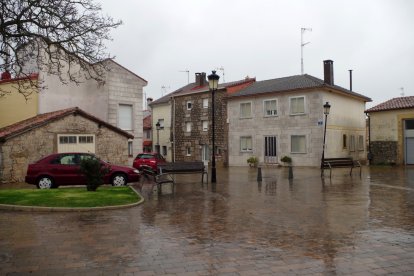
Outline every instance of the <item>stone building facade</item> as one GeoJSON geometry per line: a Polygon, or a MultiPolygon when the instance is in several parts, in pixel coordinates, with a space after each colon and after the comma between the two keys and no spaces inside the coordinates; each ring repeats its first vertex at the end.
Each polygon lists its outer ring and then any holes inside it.
{"type": "MultiPolygon", "coordinates": [[[[175,161],[209,161],[212,150],[212,94],[208,91],[191,94],[174,96],[174,114],[175,118],[174,123],[175,161]]],[[[224,89],[215,91],[215,136],[216,158],[217,166],[223,165],[227,166],[227,151],[228,129],[226,122],[226,91],[224,89]]]]}
{"type": "Polygon", "coordinates": [[[128,139],[133,139],[132,135],[101,120],[77,108],[72,108],[64,110],[43,114],[0,129],[0,183],[9,182],[23,182],[26,174],[28,164],[34,162],[47,155],[58,152],[59,135],[89,135],[94,137],[94,150],[96,155],[100,158],[115,164],[128,165],[128,148],[127,143],[128,139]]]}
{"type": "Polygon", "coordinates": [[[371,160],[370,164],[389,164],[394,165],[414,164],[414,96],[400,97],[394,98],[370,108],[366,112],[369,117],[369,140],[370,145],[369,147],[371,160]]]}

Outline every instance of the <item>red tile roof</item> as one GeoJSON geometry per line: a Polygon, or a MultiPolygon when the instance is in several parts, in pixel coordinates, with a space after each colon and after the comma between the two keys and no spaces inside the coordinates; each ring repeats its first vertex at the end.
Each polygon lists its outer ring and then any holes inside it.
{"type": "Polygon", "coordinates": [[[72,107],[74,108],[70,108],[47,113],[41,114],[8,126],[0,128],[0,140],[5,140],[12,137],[16,136],[33,129],[47,124],[51,122],[72,114],[82,116],[108,128],[125,136],[132,139],[135,136],[114,126],[108,123],[103,121],[96,117],[82,110],[77,107],[72,107]]]}
{"type": "Polygon", "coordinates": [[[414,96],[409,96],[405,97],[402,97],[394,98],[375,106],[365,111],[368,112],[375,112],[391,110],[405,109],[414,108],[414,96]]]}

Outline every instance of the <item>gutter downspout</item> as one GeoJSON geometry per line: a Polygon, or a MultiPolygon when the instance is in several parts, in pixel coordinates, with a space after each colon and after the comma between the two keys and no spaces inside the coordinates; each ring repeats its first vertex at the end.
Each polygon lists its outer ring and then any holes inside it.
{"type": "Polygon", "coordinates": [[[369,113],[365,112],[365,113],[368,118],[368,149],[367,158],[369,162],[370,166],[371,164],[371,160],[373,159],[373,155],[371,151],[371,134],[370,121],[370,117],[369,113]]]}
{"type": "Polygon", "coordinates": [[[172,105],[171,115],[172,117],[172,127],[171,125],[173,139],[172,144],[173,142],[173,156],[172,160],[174,164],[175,163],[176,153],[176,145],[175,140],[176,142],[175,135],[175,100],[174,96],[171,96],[173,104],[172,105]]]}

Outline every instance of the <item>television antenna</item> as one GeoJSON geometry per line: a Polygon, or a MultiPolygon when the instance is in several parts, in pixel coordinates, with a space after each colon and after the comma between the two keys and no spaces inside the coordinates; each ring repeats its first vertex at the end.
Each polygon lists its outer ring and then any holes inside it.
{"type": "Polygon", "coordinates": [[[217,68],[219,67],[216,67],[216,70],[218,70],[222,71],[223,79],[223,84],[225,81],[225,75],[224,68],[222,65],[221,67],[217,68]]]}
{"type": "Polygon", "coordinates": [[[311,42],[308,42],[304,43],[303,40],[303,34],[307,31],[312,31],[312,29],[310,28],[301,28],[301,72],[302,76],[304,74],[304,70],[303,55],[303,47],[308,44],[311,42]]]}
{"type": "Polygon", "coordinates": [[[401,92],[400,94],[402,98],[403,97],[405,96],[404,90],[404,87],[402,87],[400,88],[401,92]]]}
{"type": "Polygon", "coordinates": [[[187,82],[189,85],[189,72],[191,72],[187,69],[179,71],[180,72],[188,73],[187,74],[187,82]]]}
{"type": "Polygon", "coordinates": [[[167,93],[167,89],[170,89],[170,86],[167,86],[163,85],[162,87],[161,85],[162,92],[162,96],[165,96],[163,95],[167,93]]]}

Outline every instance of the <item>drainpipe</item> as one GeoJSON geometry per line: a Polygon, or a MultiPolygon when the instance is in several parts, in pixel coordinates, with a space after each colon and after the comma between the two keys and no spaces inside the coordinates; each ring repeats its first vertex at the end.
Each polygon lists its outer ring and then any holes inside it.
{"type": "Polygon", "coordinates": [[[368,151],[367,158],[369,162],[370,165],[371,163],[372,158],[373,160],[373,155],[371,151],[371,134],[370,121],[370,117],[369,113],[365,113],[368,118],[368,151]]]}
{"type": "Polygon", "coordinates": [[[173,148],[173,156],[172,160],[174,164],[175,163],[176,155],[176,145],[175,125],[175,99],[173,95],[172,98],[172,108],[171,112],[172,120],[172,130],[173,142],[172,140],[173,148]]]}

